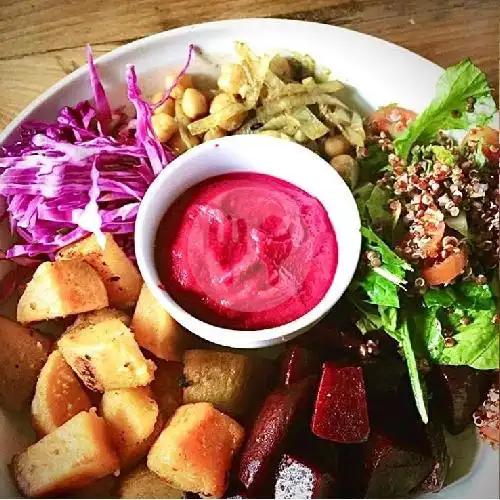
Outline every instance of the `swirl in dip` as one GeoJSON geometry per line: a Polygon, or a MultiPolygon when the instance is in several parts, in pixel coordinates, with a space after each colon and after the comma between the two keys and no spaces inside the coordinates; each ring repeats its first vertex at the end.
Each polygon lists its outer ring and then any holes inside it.
{"type": "Polygon", "coordinates": [[[258,330],[282,325],[301,317],[317,305],[330,287],[337,267],[338,251],[335,233],[326,211],[318,200],[292,184],[268,175],[253,173],[232,173],[210,178],[192,187],[180,196],[167,211],[158,228],[155,250],[156,264],[163,287],[184,310],[203,321],[218,326],[240,330],[258,330]]]}

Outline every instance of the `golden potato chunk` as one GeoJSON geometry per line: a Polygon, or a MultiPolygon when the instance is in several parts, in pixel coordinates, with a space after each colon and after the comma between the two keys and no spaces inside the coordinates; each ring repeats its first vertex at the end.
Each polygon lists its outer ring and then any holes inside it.
{"type": "Polygon", "coordinates": [[[181,361],[188,339],[191,334],[184,330],[168,313],[161,305],[150,291],[144,283],[139,297],[132,320],[131,328],[139,345],[152,353],[157,357],[169,361],[181,361]]]}
{"type": "Polygon", "coordinates": [[[179,362],[156,360],[157,369],[155,373],[155,378],[151,384],[151,388],[160,410],[165,420],[168,420],[182,403],[182,392],[181,379],[183,375],[183,364],[179,362]]]}
{"type": "Polygon", "coordinates": [[[65,360],[89,389],[102,392],[117,389],[122,389],[148,385],[154,377],[155,364],[151,361],[146,360],[135,340],[131,331],[119,319],[109,319],[96,324],[90,324],[84,328],[67,331],[58,341],[59,349],[65,360]]]}
{"type": "Polygon", "coordinates": [[[94,411],[80,413],[27,449],[13,458],[11,466],[14,479],[21,493],[28,497],[38,497],[58,493],[85,486],[93,481],[110,474],[119,468],[119,461],[108,437],[106,424],[104,420],[96,415],[94,411]]]}
{"type": "Polygon", "coordinates": [[[55,430],[81,411],[88,411],[91,407],[91,401],[69,365],[65,361],[59,351],[55,350],[49,356],[40,373],[36,386],[35,395],[31,405],[33,425],[39,435],[45,435],[55,430]]]}
{"type": "Polygon", "coordinates": [[[101,309],[90,312],[79,314],[76,319],[72,326],[73,327],[85,327],[90,325],[94,325],[106,320],[111,319],[117,319],[123,322],[126,326],[130,326],[131,319],[129,315],[124,312],[110,307],[105,308],[101,309]]]}
{"type": "Polygon", "coordinates": [[[259,392],[261,383],[263,381],[264,367],[262,360],[235,353],[196,349],[186,351],[184,357],[184,380],[183,403],[210,402],[219,410],[232,416],[240,416],[244,414],[259,392]]]}
{"type": "Polygon", "coordinates": [[[112,235],[107,232],[105,249],[100,248],[95,234],[65,247],[58,252],[57,259],[64,260],[77,260],[84,261],[95,269],[103,281],[107,291],[110,305],[119,308],[126,308],[133,307],[138,299],[142,283],[142,279],[137,268],[115,241],[112,235]]]}
{"type": "Polygon", "coordinates": [[[185,491],[195,492],[203,495],[221,498],[227,487],[227,480],[232,461],[244,438],[244,429],[235,421],[217,410],[210,403],[197,403],[181,406],[174,415],[150,450],[147,461],[148,468],[166,480],[172,487],[185,491]]]}
{"type": "Polygon", "coordinates": [[[179,499],[184,497],[184,493],[172,487],[163,479],[148,469],[146,465],[142,464],[122,478],[119,490],[119,497],[133,499],[179,499]]]}
{"type": "Polygon", "coordinates": [[[150,389],[146,387],[129,389],[122,389],[105,392],[102,398],[100,410],[108,426],[113,444],[117,450],[122,467],[129,465],[146,454],[158,434],[157,430],[157,421],[159,417],[159,410],[157,402],[153,399],[150,389]]]}
{"type": "Polygon", "coordinates": [[[0,405],[15,410],[20,410],[28,405],[34,391],[38,375],[47,359],[51,346],[51,342],[39,333],[5,317],[0,316],[0,405]]]}
{"type": "Polygon", "coordinates": [[[17,320],[22,323],[29,323],[58,318],[102,308],[108,306],[108,297],[103,283],[99,276],[93,268],[84,262],[72,261],[46,262],[39,265],[19,301],[17,309],[17,320]]]}

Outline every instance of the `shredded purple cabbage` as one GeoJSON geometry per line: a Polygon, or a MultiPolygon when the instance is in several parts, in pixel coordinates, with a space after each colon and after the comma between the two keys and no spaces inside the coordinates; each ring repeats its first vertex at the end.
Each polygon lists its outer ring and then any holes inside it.
{"type": "MultiPolygon", "coordinates": [[[[34,256],[40,259],[53,258],[58,249],[93,233],[103,242],[103,233],[110,232],[133,259],[133,232],[139,205],[150,183],[175,156],[157,139],[150,119],[155,108],[143,99],[133,65],[127,68],[128,96],[136,111],[136,117],[131,119],[121,110],[112,111],[92,57],[91,48],[86,47],[90,79],[95,105],[85,100],[72,107],[62,107],[55,123],[27,122],[21,126],[19,138],[15,143],[0,148],[0,220],[8,218],[12,232],[23,240],[0,255],[0,259],[20,260],[25,257],[29,263],[34,256]]],[[[178,78],[185,72],[190,62],[193,49],[190,45],[188,59],[178,78]]]]}
{"type": "Polygon", "coordinates": [[[86,45],[86,56],[89,69],[89,73],[90,81],[93,92],[95,103],[95,115],[101,127],[103,135],[105,136],[111,123],[112,117],[111,108],[94,63],[92,51],[90,45],[86,45]]]}

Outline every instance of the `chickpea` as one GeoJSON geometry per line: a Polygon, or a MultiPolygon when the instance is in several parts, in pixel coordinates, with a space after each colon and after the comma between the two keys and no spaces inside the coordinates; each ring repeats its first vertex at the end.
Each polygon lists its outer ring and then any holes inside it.
{"type": "Polygon", "coordinates": [[[231,94],[241,94],[241,88],[247,83],[246,76],[244,72],[243,67],[239,64],[233,64],[227,63],[221,65],[221,72],[219,77],[217,83],[220,89],[224,92],[231,94]]]}
{"type": "Polygon", "coordinates": [[[332,136],[327,138],[324,143],[324,151],[328,157],[335,157],[341,155],[345,155],[349,151],[350,147],[350,143],[346,140],[344,136],[339,134],[339,135],[332,136]]]}
{"type": "Polygon", "coordinates": [[[187,130],[186,129],[182,135],[181,133],[181,138],[186,144],[187,142],[186,146],[189,148],[187,149],[192,148],[200,144],[200,142],[201,142],[199,138],[193,135],[187,130]]]}
{"type": "MultiPolygon", "coordinates": [[[[192,77],[187,74],[183,74],[179,80],[177,84],[172,90],[170,95],[175,99],[180,99],[182,96],[186,88],[192,88],[193,84],[192,77]]],[[[176,79],[179,73],[171,72],[166,75],[165,80],[165,88],[169,89],[176,79]]]]}
{"type": "Polygon", "coordinates": [[[293,70],[291,65],[289,61],[284,57],[277,55],[272,60],[269,67],[272,72],[281,79],[286,82],[292,81],[293,77],[293,70]]]}
{"type": "MultiPolygon", "coordinates": [[[[172,116],[174,116],[175,112],[175,102],[173,98],[169,97],[163,104],[154,111],[155,114],[162,113],[172,116]]],[[[165,92],[158,92],[153,95],[151,102],[155,104],[161,101],[165,92]]]]}
{"type": "MultiPolygon", "coordinates": [[[[171,138],[168,142],[168,146],[177,156],[185,152],[189,149],[184,140],[181,136],[178,130],[171,138]]],[[[195,136],[189,135],[190,148],[200,144],[200,140],[195,136]]]]}
{"type": "Polygon", "coordinates": [[[186,145],[181,137],[179,132],[177,131],[171,138],[168,142],[168,147],[177,155],[179,155],[183,153],[188,149],[186,145]]]}
{"type": "Polygon", "coordinates": [[[222,129],[220,127],[216,127],[214,128],[209,130],[205,133],[203,138],[203,142],[208,142],[208,141],[217,139],[225,136],[226,132],[222,129]]]}
{"type": "Polygon", "coordinates": [[[176,121],[173,117],[165,113],[159,113],[153,115],[151,119],[153,128],[160,142],[167,142],[174,134],[178,128],[176,121]]]}
{"type": "Polygon", "coordinates": [[[182,103],[182,109],[185,115],[190,118],[193,119],[200,117],[207,114],[208,110],[208,104],[206,99],[204,95],[199,90],[192,88],[187,88],[184,92],[181,103],[182,103]]]}
{"type": "Polygon", "coordinates": [[[237,99],[233,95],[226,93],[220,93],[214,97],[212,101],[210,106],[210,110],[209,110],[211,114],[217,113],[228,106],[237,102],[237,99]]]}
{"type": "Polygon", "coordinates": [[[357,162],[354,158],[349,155],[341,154],[330,159],[330,164],[339,174],[350,186],[352,188],[356,185],[359,177],[359,166],[357,162]]]}
{"type": "MultiPolygon", "coordinates": [[[[228,94],[226,93],[222,93],[215,96],[210,106],[210,113],[214,114],[219,112],[230,105],[238,102],[234,95],[228,94]]],[[[240,127],[247,115],[247,111],[243,111],[236,114],[218,124],[220,128],[226,131],[233,131],[240,127]]]]}

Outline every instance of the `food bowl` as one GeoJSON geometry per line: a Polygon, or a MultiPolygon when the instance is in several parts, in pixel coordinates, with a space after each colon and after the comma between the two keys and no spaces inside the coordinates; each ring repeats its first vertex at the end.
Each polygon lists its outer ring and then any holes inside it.
{"type": "Polygon", "coordinates": [[[177,158],[158,176],[148,190],[141,204],[136,222],[135,247],[138,265],[145,282],[155,296],[174,319],[188,330],[209,341],[220,345],[237,348],[260,348],[285,342],[306,331],[316,323],[335,305],[350,283],[358,262],[361,242],[359,214],[353,197],[348,187],[336,171],[324,160],[308,149],[295,143],[271,137],[256,135],[236,135],[202,144],[177,158]],[[333,280],[326,293],[319,303],[300,318],[280,326],[259,330],[236,330],[215,326],[200,320],[180,307],[161,285],[154,258],[154,246],[159,223],[170,205],[187,189],[210,177],[233,172],[252,172],[266,174],[286,181],[302,189],[320,201],[327,212],[336,234],[338,249],[338,264],[333,280]]]}
{"type": "MultiPolygon", "coordinates": [[[[429,61],[403,48],[364,34],[329,25],[280,19],[260,19],[221,21],[184,27],[154,35],[123,46],[98,59],[97,65],[113,108],[127,103],[125,80],[125,64],[135,64],[144,95],[150,95],[162,87],[166,70],[181,67],[185,62],[188,43],[192,43],[200,47],[207,58],[196,57],[192,66],[193,74],[217,76],[217,63],[227,61],[235,40],[247,41],[258,54],[279,49],[308,54],[323,66],[332,70],[332,76],[346,83],[346,98],[366,114],[380,106],[394,101],[406,108],[421,112],[433,97],[435,85],[443,70],[429,61]]],[[[459,436],[447,436],[448,446],[454,461],[447,480],[448,486],[437,494],[424,494],[422,498],[498,498],[499,486],[499,452],[478,441],[474,427],[470,427],[459,436]]],[[[83,66],[60,81],[41,95],[21,112],[0,134],[0,144],[16,141],[22,123],[26,120],[54,121],[60,108],[91,97],[87,66],[83,66]]],[[[13,455],[24,450],[35,439],[28,412],[19,415],[0,408],[0,440],[3,445],[0,450],[0,498],[20,497],[7,467],[13,455]]],[[[0,225],[0,249],[8,248],[11,243],[7,224],[0,225]]],[[[15,300],[1,306],[1,314],[15,318],[15,300]]],[[[275,349],[255,352],[259,356],[274,357],[275,349]]],[[[10,268],[9,264],[0,261],[0,278],[10,268]]]]}

